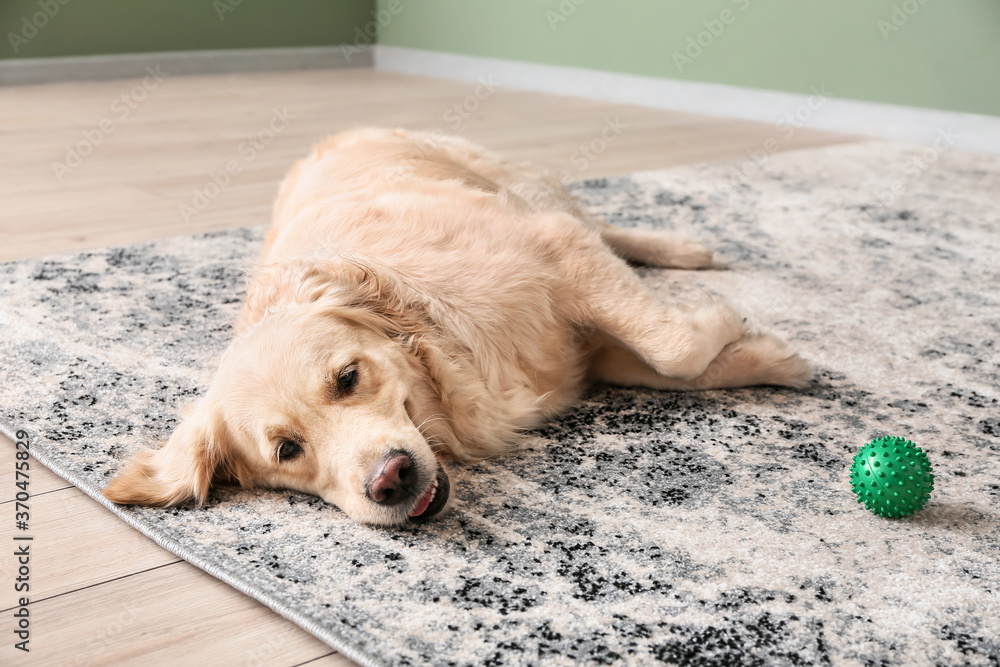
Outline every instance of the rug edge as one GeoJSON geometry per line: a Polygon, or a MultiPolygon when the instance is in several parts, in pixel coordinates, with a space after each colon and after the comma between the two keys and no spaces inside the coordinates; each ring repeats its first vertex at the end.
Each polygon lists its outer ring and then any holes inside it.
{"type": "MultiPolygon", "coordinates": [[[[202,558],[177,541],[161,534],[150,524],[127,513],[103,496],[98,489],[88,482],[82,480],[50,457],[45,447],[37,449],[38,443],[45,443],[44,439],[38,438],[29,449],[30,456],[54,473],[112,512],[119,518],[161,547],[246,595],[263,604],[276,613],[297,625],[343,655],[365,667],[386,667],[390,664],[368,654],[344,638],[322,627],[312,619],[288,607],[265,591],[252,588],[236,575],[202,558]]],[[[17,428],[0,417],[0,432],[14,442],[18,442],[17,431],[31,433],[26,429],[17,428]]]]}

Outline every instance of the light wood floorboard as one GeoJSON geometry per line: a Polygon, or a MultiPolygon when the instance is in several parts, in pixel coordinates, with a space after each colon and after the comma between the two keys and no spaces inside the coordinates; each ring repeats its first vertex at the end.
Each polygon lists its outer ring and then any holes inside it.
{"type": "MultiPolygon", "coordinates": [[[[335,70],[166,78],[137,102],[139,81],[68,83],[0,89],[0,203],[0,261],[267,222],[278,182],[292,162],[325,134],[364,123],[456,132],[483,143],[510,158],[541,161],[574,180],[707,161],[742,158],[777,141],[781,151],[863,140],[800,128],[786,142],[774,126],[496,88],[492,93],[467,83],[406,76],[369,70],[335,70]],[[201,209],[187,216],[182,209],[232,160],[241,170],[201,209]],[[609,122],[625,126],[600,154],[588,160],[580,150],[598,138],[609,122]],[[282,127],[252,151],[244,141],[268,126],[277,111],[290,116],[282,127]],[[66,163],[67,152],[82,142],[90,153],[60,179],[53,163],[66,163]],[[122,96],[132,95],[133,108],[123,118],[122,96]]],[[[12,649],[9,610],[0,626],[0,664],[51,665],[302,665],[337,667],[354,664],[272,611],[155,545],[88,497],[33,461],[31,472],[33,549],[31,654],[12,649]]],[[[0,436],[0,508],[0,543],[10,545],[13,531],[14,445],[0,436]]],[[[0,556],[1,610],[17,604],[11,585],[16,566],[11,556],[0,556]]]]}

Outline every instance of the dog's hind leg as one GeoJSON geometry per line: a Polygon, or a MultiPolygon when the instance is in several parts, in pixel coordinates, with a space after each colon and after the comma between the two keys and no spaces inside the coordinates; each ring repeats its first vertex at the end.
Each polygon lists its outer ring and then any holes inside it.
{"type": "Polygon", "coordinates": [[[749,334],[723,348],[702,374],[688,381],[661,376],[631,351],[608,339],[600,341],[591,355],[588,371],[590,379],[611,384],[669,390],[697,390],[762,385],[774,385],[800,388],[806,385],[811,375],[810,365],[788,349],[784,343],[770,335],[760,334],[749,334]]]}
{"type": "MultiPolygon", "coordinates": [[[[655,386],[685,388],[761,383],[801,385],[808,376],[808,365],[772,337],[750,334],[743,318],[725,302],[717,299],[694,309],[671,308],[661,303],[643,286],[629,266],[606,247],[597,230],[582,227],[571,215],[550,213],[537,219],[538,232],[562,276],[566,292],[557,296],[556,301],[567,318],[577,325],[610,337],[660,377],[687,384],[682,386],[665,382],[655,386]]],[[[612,351],[610,360],[595,362],[598,371],[623,360],[622,355],[612,351]]],[[[605,373],[597,376],[612,382],[614,376],[605,373]]],[[[628,373],[641,373],[641,368],[633,367],[628,373]]]]}
{"type": "Polygon", "coordinates": [[[724,347],[742,337],[746,332],[743,318],[722,300],[716,300],[698,309],[688,310],[667,307],[652,296],[641,283],[627,264],[610,251],[595,231],[584,228],[571,216],[563,214],[547,214],[538,220],[540,233],[563,275],[568,292],[557,300],[570,321],[582,326],[603,331],[633,351],[660,375],[689,381],[701,375],[724,347]]]}
{"type": "Polygon", "coordinates": [[[627,283],[622,279],[606,282],[607,290],[592,295],[591,305],[594,325],[632,351],[656,372],[667,378],[689,381],[700,377],[726,346],[743,338],[747,333],[744,319],[722,300],[714,300],[698,308],[690,309],[670,308],[656,301],[625,266],[631,280],[627,283]]]}
{"type": "Polygon", "coordinates": [[[652,266],[665,268],[696,269],[710,268],[713,264],[713,252],[704,245],[681,234],[675,232],[618,227],[604,222],[600,229],[601,238],[612,250],[615,254],[625,259],[652,266]]]}

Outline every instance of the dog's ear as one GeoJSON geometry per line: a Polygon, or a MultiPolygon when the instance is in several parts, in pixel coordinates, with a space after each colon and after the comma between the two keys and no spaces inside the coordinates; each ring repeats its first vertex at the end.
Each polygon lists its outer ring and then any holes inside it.
{"type": "MultiPolygon", "coordinates": [[[[399,276],[388,267],[365,258],[353,256],[342,258],[339,269],[340,278],[345,288],[343,292],[344,307],[376,316],[379,320],[375,327],[392,337],[406,341],[426,331],[430,324],[426,309],[425,299],[418,298],[399,276]]],[[[359,313],[354,313],[355,318],[359,318],[359,313]]]]}
{"type": "Polygon", "coordinates": [[[173,506],[194,498],[199,505],[204,503],[217,469],[221,468],[225,459],[226,437],[225,425],[217,412],[206,405],[204,399],[190,413],[186,414],[165,445],[159,449],[143,451],[130,460],[123,471],[102,490],[105,497],[116,503],[152,506],[173,506]]]}
{"type": "Polygon", "coordinates": [[[426,320],[421,308],[416,307],[412,292],[392,269],[373,260],[355,255],[344,254],[328,261],[300,261],[259,266],[248,274],[246,302],[237,326],[238,332],[261,321],[269,312],[287,305],[318,304],[339,315],[353,315],[353,319],[365,319],[363,313],[381,318],[379,329],[399,335],[417,331],[426,326],[426,320]]]}

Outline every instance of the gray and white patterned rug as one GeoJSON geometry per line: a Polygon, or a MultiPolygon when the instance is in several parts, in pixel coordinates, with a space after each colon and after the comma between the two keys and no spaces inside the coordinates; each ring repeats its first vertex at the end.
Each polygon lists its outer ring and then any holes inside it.
{"type": "MultiPolygon", "coordinates": [[[[686,394],[596,387],[579,406],[537,432],[522,453],[470,467],[453,466],[456,500],[452,511],[425,527],[389,530],[360,527],[320,500],[296,493],[218,490],[204,509],[111,509],[169,549],[278,611],[349,656],[367,665],[788,664],[1000,664],[1000,157],[874,142],[770,156],[763,165],[712,164],[574,184],[586,207],[617,224],[678,228],[710,243],[731,263],[728,271],[690,272],[638,269],[648,285],[668,301],[703,289],[726,295],[762,326],[788,338],[819,369],[814,383],[802,392],[764,388],[686,394]],[[854,451],[882,433],[908,437],[926,449],[935,468],[937,487],[926,509],[907,519],[887,520],[870,515],[851,495],[847,469],[854,451]]],[[[240,305],[241,268],[255,257],[263,229],[252,228],[0,265],[0,422],[29,433],[39,460],[101,502],[99,491],[132,449],[168,436],[181,403],[203,391],[240,305]]]]}

